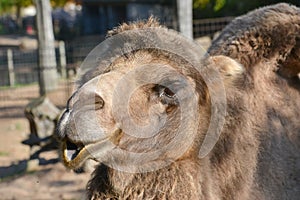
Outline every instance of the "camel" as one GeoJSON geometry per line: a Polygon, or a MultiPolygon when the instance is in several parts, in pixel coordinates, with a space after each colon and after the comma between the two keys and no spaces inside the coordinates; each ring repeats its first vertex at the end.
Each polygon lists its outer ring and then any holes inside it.
{"type": "Polygon", "coordinates": [[[57,135],[62,141],[61,150],[63,163],[69,168],[74,169],[78,168],[88,159],[96,160],[98,164],[87,186],[87,199],[94,199],[234,199],[298,199],[300,192],[300,82],[299,78],[300,8],[282,3],[257,9],[232,21],[213,42],[207,53],[203,55],[196,44],[162,26],[153,18],[143,22],[124,24],[108,33],[108,42],[101,54],[95,66],[83,70],[77,89],[68,102],[67,107],[58,124],[57,135]]]}

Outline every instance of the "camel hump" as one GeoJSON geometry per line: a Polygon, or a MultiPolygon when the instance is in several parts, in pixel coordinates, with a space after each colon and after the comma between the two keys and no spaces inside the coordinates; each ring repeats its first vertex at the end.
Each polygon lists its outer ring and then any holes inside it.
{"type": "Polygon", "coordinates": [[[246,69],[250,69],[259,63],[266,62],[272,62],[275,68],[270,70],[277,71],[282,75],[286,77],[290,77],[297,76],[300,72],[300,9],[294,6],[284,3],[279,3],[279,4],[268,6],[252,11],[247,14],[233,20],[212,43],[212,44],[208,51],[209,55],[224,55],[232,58],[241,63],[246,69]]]}

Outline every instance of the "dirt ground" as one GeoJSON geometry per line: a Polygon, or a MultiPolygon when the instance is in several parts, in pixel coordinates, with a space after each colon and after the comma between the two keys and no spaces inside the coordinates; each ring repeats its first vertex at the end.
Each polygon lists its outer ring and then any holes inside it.
{"type": "MultiPolygon", "coordinates": [[[[32,85],[19,88],[9,89],[0,89],[0,199],[23,199],[28,200],[53,199],[84,199],[85,186],[90,176],[89,172],[77,174],[65,168],[60,162],[56,162],[59,157],[56,150],[42,153],[40,157],[44,162],[37,163],[38,160],[28,161],[30,150],[29,146],[20,143],[27,138],[30,131],[28,122],[24,115],[24,107],[29,101],[38,96],[38,89],[37,85],[32,85]]],[[[67,84],[60,85],[59,89],[49,95],[50,100],[56,105],[63,107],[68,97],[72,91],[67,84]]]]}

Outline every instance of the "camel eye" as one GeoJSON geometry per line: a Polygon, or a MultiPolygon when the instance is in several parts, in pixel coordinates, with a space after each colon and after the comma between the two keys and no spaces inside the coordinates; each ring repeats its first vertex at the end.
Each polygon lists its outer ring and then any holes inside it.
{"type": "Polygon", "coordinates": [[[175,97],[175,93],[174,93],[168,88],[162,88],[160,95],[160,97],[165,96],[169,98],[174,98],[175,97]]]}
{"type": "Polygon", "coordinates": [[[98,110],[104,107],[104,100],[97,94],[95,94],[95,110],[98,110]]]}
{"type": "Polygon", "coordinates": [[[175,93],[170,89],[166,87],[160,86],[158,86],[158,95],[160,99],[163,104],[173,105],[177,105],[178,103],[177,97],[175,93]]]}

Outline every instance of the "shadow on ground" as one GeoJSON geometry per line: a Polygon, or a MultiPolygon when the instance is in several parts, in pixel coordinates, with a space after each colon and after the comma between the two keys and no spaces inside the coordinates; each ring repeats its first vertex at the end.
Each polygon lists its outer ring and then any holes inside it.
{"type": "Polygon", "coordinates": [[[24,174],[24,173],[29,172],[37,171],[39,168],[39,166],[43,166],[51,164],[55,164],[55,163],[59,162],[59,158],[54,158],[47,160],[43,158],[38,158],[40,159],[28,160],[22,160],[15,164],[11,164],[10,166],[0,166],[0,180],[9,178],[24,174]]]}

